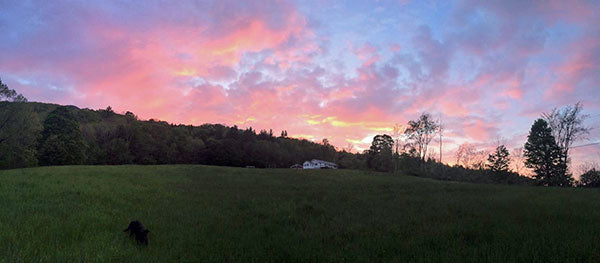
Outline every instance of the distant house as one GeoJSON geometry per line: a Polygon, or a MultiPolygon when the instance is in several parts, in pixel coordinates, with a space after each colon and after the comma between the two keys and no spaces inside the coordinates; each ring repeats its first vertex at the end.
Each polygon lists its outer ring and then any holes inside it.
{"type": "Polygon", "coordinates": [[[303,166],[299,164],[295,164],[293,165],[289,168],[296,169],[303,169],[303,166]]]}
{"type": "Polygon", "coordinates": [[[303,164],[303,169],[338,169],[337,164],[334,163],[321,160],[313,159],[314,160],[306,161],[303,164]]]}

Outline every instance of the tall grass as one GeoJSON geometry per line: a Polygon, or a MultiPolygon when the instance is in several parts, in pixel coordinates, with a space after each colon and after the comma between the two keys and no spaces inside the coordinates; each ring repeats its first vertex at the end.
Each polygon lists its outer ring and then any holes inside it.
{"type": "Polygon", "coordinates": [[[600,261],[600,191],[593,189],[568,189],[459,183],[359,171],[333,170],[249,169],[186,165],[162,166],[95,166],[49,167],[0,171],[0,259],[12,262],[170,262],[241,262],[374,261],[449,262],[455,261],[530,262],[557,262],[600,261]],[[134,219],[141,220],[150,230],[148,247],[139,246],[122,231],[134,219]]]}

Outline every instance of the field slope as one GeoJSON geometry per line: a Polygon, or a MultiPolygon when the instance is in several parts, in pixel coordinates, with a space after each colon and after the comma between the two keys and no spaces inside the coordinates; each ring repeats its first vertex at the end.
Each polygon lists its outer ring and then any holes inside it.
{"type": "Polygon", "coordinates": [[[253,169],[184,165],[162,166],[86,166],[48,167],[0,171],[0,260],[32,262],[60,261],[113,262],[134,261],[246,262],[367,261],[406,261],[535,262],[600,261],[600,191],[589,189],[567,189],[469,184],[437,181],[412,177],[343,170],[306,171],[285,169],[253,169]],[[140,247],[122,231],[134,219],[140,219],[150,230],[149,247],[140,247]]]}

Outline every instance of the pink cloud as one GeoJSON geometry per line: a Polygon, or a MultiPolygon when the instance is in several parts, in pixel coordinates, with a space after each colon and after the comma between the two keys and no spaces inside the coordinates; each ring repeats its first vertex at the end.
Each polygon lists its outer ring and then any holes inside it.
{"type": "MultiPolygon", "coordinates": [[[[568,97],[577,92],[582,92],[588,95],[600,95],[598,90],[594,83],[600,81],[599,72],[600,74],[600,30],[595,34],[591,34],[569,45],[568,50],[571,51],[565,60],[554,67],[554,73],[557,77],[557,81],[553,84],[551,88],[546,90],[545,97],[559,101],[563,101],[565,97],[568,97]]],[[[593,96],[591,97],[586,97],[586,100],[593,100],[599,96],[593,96]]],[[[600,101],[596,99],[594,104],[600,101]]]]}
{"type": "Polygon", "coordinates": [[[393,52],[400,52],[402,49],[400,44],[395,43],[390,45],[390,50],[393,52]]]}
{"type": "Polygon", "coordinates": [[[365,44],[356,50],[355,49],[355,53],[362,62],[363,60],[363,65],[368,66],[369,66],[378,61],[380,58],[378,54],[378,48],[374,46],[369,43],[365,43],[365,44]]]}
{"type": "Polygon", "coordinates": [[[467,120],[463,123],[465,134],[465,136],[477,141],[487,141],[492,139],[497,136],[497,128],[494,123],[486,122],[480,119],[470,118],[472,119],[467,120]]]}
{"type": "MultiPolygon", "coordinates": [[[[482,145],[496,138],[505,125],[502,118],[532,118],[551,107],[546,103],[583,98],[590,108],[600,105],[597,87],[598,79],[599,44],[594,25],[585,28],[586,37],[575,36],[564,51],[549,50],[548,27],[557,24],[554,15],[569,23],[589,24],[596,9],[579,2],[572,5],[556,2],[493,1],[458,4],[456,16],[462,14],[473,19],[459,19],[442,27],[421,23],[401,28],[403,36],[387,35],[379,39],[365,35],[333,44],[335,21],[321,21],[320,25],[292,1],[232,1],[163,3],[150,1],[142,6],[132,2],[123,10],[115,3],[89,7],[84,4],[70,6],[80,17],[67,15],[52,4],[40,5],[41,31],[19,35],[18,47],[2,47],[0,71],[9,73],[11,84],[33,100],[48,101],[94,108],[104,108],[109,105],[118,111],[133,111],[142,118],[157,118],[176,123],[199,124],[207,122],[265,129],[281,129],[319,141],[326,136],[337,147],[352,142],[365,149],[374,134],[388,133],[395,123],[404,124],[424,112],[430,112],[444,120],[449,148],[468,140],[482,145]],[[339,46],[342,52],[332,51],[339,46]]],[[[527,130],[527,125],[520,124],[514,129],[527,130]]]]}

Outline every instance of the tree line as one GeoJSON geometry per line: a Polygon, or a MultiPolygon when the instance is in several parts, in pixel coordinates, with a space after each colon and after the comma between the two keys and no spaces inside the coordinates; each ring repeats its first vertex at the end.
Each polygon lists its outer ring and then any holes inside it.
{"type": "Polygon", "coordinates": [[[152,119],[146,121],[138,119],[134,113],[117,114],[109,107],[100,110],[80,109],[74,106],[67,106],[30,102],[0,82],[0,169],[28,167],[34,166],[95,164],[200,164],[245,167],[250,166],[261,168],[286,168],[314,158],[335,162],[342,168],[365,169],[365,162],[362,155],[343,151],[337,151],[326,139],[319,143],[301,139],[289,138],[285,130],[276,136],[271,129],[257,131],[252,128],[241,129],[236,126],[230,127],[218,124],[206,124],[198,126],[186,125],[176,125],[152,119]]]}
{"type": "MultiPolygon", "coordinates": [[[[0,169],[56,165],[172,164],[197,164],[267,168],[285,168],[312,159],[320,159],[337,163],[340,168],[373,170],[387,172],[396,172],[439,179],[489,183],[526,184],[537,184],[551,186],[571,186],[574,181],[568,168],[570,148],[573,142],[587,133],[589,129],[582,124],[586,116],[581,113],[583,107],[579,104],[545,114],[533,124],[527,142],[522,150],[510,154],[504,145],[498,145],[494,152],[489,154],[461,144],[457,152],[457,163],[452,167],[434,160],[428,146],[443,127],[426,112],[417,119],[409,121],[403,133],[406,143],[402,145],[397,133],[394,138],[385,134],[375,136],[369,149],[361,153],[351,153],[351,147],[339,151],[325,139],[320,143],[288,137],[284,129],[277,137],[272,130],[241,129],[218,124],[190,125],[176,125],[152,119],[146,121],[138,119],[134,113],[117,114],[110,108],[96,110],[27,101],[25,97],[10,89],[0,81],[0,169]],[[520,169],[510,169],[512,158],[535,172],[532,178],[521,176],[520,169]]],[[[589,169],[578,182],[582,186],[600,186],[600,174],[594,169],[589,169]]]]}
{"type": "Polygon", "coordinates": [[[365,152],[367,156],[367,167],[380,171],[395,171],[399,170],[405,173],[414,173],[440,179],[458,179],[472,181],[536,184],[541,185],[566,187],[575,185],[585,187],[600,187],[600,172],[593,167],[582,174],[580,181],[576,183],[569,168],[570,159],[569,154],[573,143],[589,133],[590,128],[583,124],[588,115],[582,113],[583,108],[580,102],[575,105],[553,110],[549,113],[545,113],[533,123],[524,147],[514,151],[515,159],[511,155],[505,145],[499,144],[492,153],[476,150],[474,146],[469,144],[464,144],[459,147],[456,153],[456,164],[452,167],[437,163],[433,157],[428,154],[429,145],[434,136],[442,131],[440,123],[432,118],[430,114],[424,113],[416,120],[410,120],[404,132],[406,142],[400,151],[398,146],[399,140],[394,141],[392,137],[384,134],[375,136],[369,150],[365,152]],[[521,176],[522,167],[530,169],[533,173],[532,178],[521,176]],[[516,169],[510,169],[511,160],[515,162],[516,169]],[[396,142],[396,152],[393,148],[396,142]]]}

